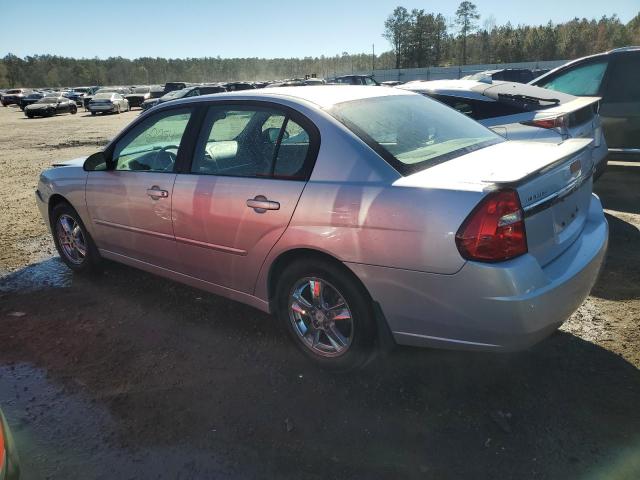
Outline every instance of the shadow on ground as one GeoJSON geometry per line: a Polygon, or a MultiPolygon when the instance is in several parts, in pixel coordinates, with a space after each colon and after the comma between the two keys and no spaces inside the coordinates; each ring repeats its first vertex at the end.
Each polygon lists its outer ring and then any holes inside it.
{"type": "MultiPolygon", "coordinates": [[[[614,471],[640,474],[640,372],[618,355],[561,331],[535,348],[518,354],[494,355],[400,348],[357,373],[337,375],[316,369],[297,353],[270,317],[251,308],[112,263],[96,278],[74,278],[72,287],[3,296],[0,363],[43,370],[59,395],[44,401],[49,412],[23,422],[18,412],[29,406],[30,393],[12,399],[7,411],[21,441],[51,434],[47,456],[58,456],[57,471],[40,465],[38,471],[59,478],[74,478],[89,470],[98,478],[108,478],[117,458],[134,478],[207,478],[424,478],[563,478],[610,477],[614,471]],[[78,401],[99,420],[85,420],[82,431],[74,430],[78,401]],[[59,431],[76,433],[60,439],[37,422],[51,423],[53,414],[59,431]],[[26,315],[17,317],[8,314],[19,311],[26,315]]],[[[29,462],[39,458],[39,447],[22,446],[29,462]]]]}

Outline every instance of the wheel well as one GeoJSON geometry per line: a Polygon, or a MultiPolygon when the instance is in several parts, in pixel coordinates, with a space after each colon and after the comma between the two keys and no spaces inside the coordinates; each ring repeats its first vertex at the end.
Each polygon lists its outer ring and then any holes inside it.
{"type": "Polygon", "coordinates": [[[303,259],[307,260],[311,258],[332,263],[345,271],[356,281],[361,285],[365,292],[369,295],[367,289],[358,277],[338,259],[326,253],[317,250],[304,248],[300,248],[285,252],[278,257],[272,265],[268,277],[268,289],[269,301],[272,301],[275,297],[278,280],[280,276],[286,267],[293,262],[299,259],[303,259]]]}
{"type": "Polygon", "coordinates": [[[49,215],[50,215],[52,211],[58,204],[62,203],[66,203],[70,205],[71,205],[62,195],[58,194],[54,194],[49,197],[48,206],[49,215]]]}

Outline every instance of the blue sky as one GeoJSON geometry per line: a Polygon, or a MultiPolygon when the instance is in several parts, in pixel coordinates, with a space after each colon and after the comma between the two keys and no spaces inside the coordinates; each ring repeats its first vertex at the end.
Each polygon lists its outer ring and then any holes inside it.
{"type": "MultiPolygon", "coordinates": [[[[119,56],[130,58],[145,56],[180,58],[211,56],[232,57],[297,57],[369,52],[374,42],[377,53],[389,49],[388,43],[381,37],[384,20],[398,4],[410,8],[420,8],[452,18],[458,2],[429,1],[371,0],[360,2],[344,0],[286,0],[280,1],[258,0],[194,1],[168,2],[161,0],[112,0],[106,1],[68,0],[4,1],[0,13],[0,57],[10,52],[20,56],[45,53],[77,57],[98,57],[119,56]],[[66,18],[66,25],[59,24],[66,18]]],[[[590,18],[616,14],[626,23],[640,11],[639,0],[560,0],[475,0],[481,16],[480,24],[492,16],[498,25],[506,22],[532,24],[565,21],[577,16],[590,18]]]]}

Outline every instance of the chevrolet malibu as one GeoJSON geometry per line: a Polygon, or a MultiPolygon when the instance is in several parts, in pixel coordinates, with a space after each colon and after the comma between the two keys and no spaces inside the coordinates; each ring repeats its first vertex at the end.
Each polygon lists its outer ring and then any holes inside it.
{"type": "Polygon", "coordinates": [[[556,330],[586,298],[596,279],[606,251],[609,229],[599,200],[592,192],[592,139],[570,139],[561,144],[507,141],[473,120],[427,97],[398,89],[358,86],[310,86],[224,93],[168,102],[141,115],[103,150],[84,159],[63,162],[42,173],[36,193],[37,203],[63,261],[75,272],[94,270],[101,258],[122,262],[274,313],[300,350],[320,364],[343,370],[365,364],[380,347],[393,342],[406,345],[503,351],[528,347],[556,330]]]}

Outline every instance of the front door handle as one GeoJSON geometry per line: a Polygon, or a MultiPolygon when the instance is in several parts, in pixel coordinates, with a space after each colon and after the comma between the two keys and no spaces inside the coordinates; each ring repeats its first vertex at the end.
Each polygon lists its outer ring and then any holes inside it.
{"type": "Polygon", "coordinates": [[[268,210],[280,210],[280,203],[275,201],[270,201],[264,195],[259,195],[252,199],[248,199],[246,202],[247,207],[252,208],[258,213],[264,213],[268,210]]]}
{"type": "Polygon", "coordinates": [[[160,198],[167,198],[169,195],[169,191],[160,189],[158,186],[154,186],[146,190],[147,195],[151,197],[152,199],[156,200],[160,198]]]}

